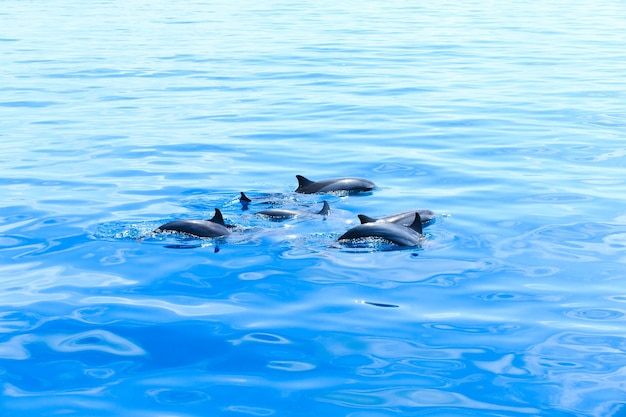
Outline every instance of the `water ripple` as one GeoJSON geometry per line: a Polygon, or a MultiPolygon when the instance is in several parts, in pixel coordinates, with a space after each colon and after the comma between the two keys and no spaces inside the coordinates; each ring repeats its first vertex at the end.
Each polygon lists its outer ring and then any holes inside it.
{"type": "Polygon", "coordinates": [[[49,336],[44,338],[49,347],[54,350],[61,352],[95,351],[99,351],[116,355],[127,356],[131,356],[144,355],[146,352],[138,346],[127,340],[107,331],[101,330],[94,330],[68,336],[49,336]]]}
{"type": "Polygon", "coordinates": [[[98,297],[86,297],[79,301],[83,304],[94,305],[94,304],[115,305],[123,305],[129,307],[146,307],[168,311],[182,317],[197,317],[219,315],[226,315],[245,311],[245,308],[226,303],[215,302],[196,304],[179,304],[157,299],[146,299],[130,298],[107,296],[100,296],[98,297]]]}
{"type": "Polygon", "coordinates": [[[625,234],[620,227],[611,227],[607,225],[594,223],[583,223],[585,224],[543,226],[517,237],[501,240],[494,245],[498,257],[509,257],[517,255],[534,253],[544,258],[549,257],[556,260],[567,259],[577,262],[588,262],[606,258],[618,253],[624,248],[622,241],[625,234]]]}
{"type": "Polygon", "coordinates": [[[161,389],[151,389],[146,391],[146,394],[154,399],[157,403],[165,405],[179,405],[192,404],[210,401],[211,397],[206,393],[202,391],[191,391],[177,389],[163,388],[161,389]]]}
{"type": "Polygon", "coordinates": [[[569,317],[584,320],[597,320],[601,321],[608,320],[617,320],[622,319],[625,315],[624,311],[613,309],[591,308],[576,308],[576,309],[565,311],[565,315],[569,317]]]}
{"type": "Polygon", "coordinates": [[[289,361],[276,360],[268,362],[268,368],[286,371],[293,372],[297,372],[308,371],[316,368],[316,365],[314,364],[303,362],[293,361],[289,361]]]}
{"type": "Polygon", "coordinates": [[[44,301],[63,300],[69,298],[69,294],[62,290],[69,287],[80,288],[108,287],[132,285],[135,281],[128,280],[115,275],[91,272],[87,274],[79,271],[73,271],[67,267],[41,267],[39,263],[33,262],[0,267],[0,271],[11,278],[3,280],[0,287],[3,291],[0,299],[5,306],[22,306],[44,301]],[[59,291],[50,291],[55,289],[59,291]]]}
{"type": "Polygon", "coordinates": [[[458,393],[426,388],[418,389],[406,387],[391,389],[367,390],[342,390],[318,396],[318,400],[329,402],[337,405],[361,408],[377,407],[385,409],[398,407],[402,409],[407,408],[409,409],[439,407],[439,411],[459,409],[495,411],[514,413],[531,414],[540,413],[537,408],[520,406],[516,407],[483,402],[474,400],[462,394],[458,393]]]}

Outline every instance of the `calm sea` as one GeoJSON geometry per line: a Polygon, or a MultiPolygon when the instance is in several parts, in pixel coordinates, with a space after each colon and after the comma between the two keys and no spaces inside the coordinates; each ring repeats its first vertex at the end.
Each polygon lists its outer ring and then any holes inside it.
{"type": "Polygon", "coordinates": [[[44,416],[117,417],[282,416],[494,416],[625,417],[626,413],[626,4],[622,0],[470,1],[338,1],[287,2],[7,0],[0,11],[0,411],[1,417],[44,416]],[[398,249],[383,245],[340,246],[335,239],[356,223],[359,212],[376,217],[414,209],[431,209],[438,214],[421,247],[398,249]],[[217,207],[236,228],[230,238],[215,240],[153,234],[152,229],[169,220],[211,218],[217,207]],[[367,195],[295,195],[297,173],[316,180],[346,176],[370,178],[379,188],[367,195]],[[325,199],[332,205],[329,218],[312,215],[276,223],[254,214],[267,206],[317,211],[325,199]],[[245,211],[238,200],[241,190],[255,200],[245,211]]]}

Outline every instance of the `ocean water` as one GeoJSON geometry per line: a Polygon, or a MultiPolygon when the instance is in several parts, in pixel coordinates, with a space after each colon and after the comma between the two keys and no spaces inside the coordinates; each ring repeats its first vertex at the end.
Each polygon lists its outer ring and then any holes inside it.
{"type": "Polygon", "coordinates": [[[619,0],[475,1],[221,2],[5,1],[0,12],[0,48],[3,58],[0,93],[0,416],[351,416],[626,416],[626,4],[619,0]],[[335,239],[358,222],[357,213],[381,216],[412,209],[431,209],[438,214],[419,247],[398,248],[383,244],[341,245],[335,239]],[[235,228],[232,236],[215,240],[151,233],[169,220],[211,218],[216,207],[235,228]],[[374,192],[352,196],[294,194],[297,173],[315,180],[348,176],[368,178],[379,186],[374,192]],[[277,223],[254,214],[268,206],[318,211],[324,199],[332,206],[330,217],[310,215],[277,223]],[[241,190],[255,200],[246,210],[238,201],[241,190]]]}

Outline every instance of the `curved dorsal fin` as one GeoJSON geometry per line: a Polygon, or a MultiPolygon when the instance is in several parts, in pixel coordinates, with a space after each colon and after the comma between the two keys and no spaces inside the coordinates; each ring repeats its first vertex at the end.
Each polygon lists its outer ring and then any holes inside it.
{"type": "Polygon", "coordinates": [[[214,217],[209,220],[210,221],[219,224],[223,226],[226,226],[221,212],[218,208],[215,208],[215,213],[214,217]]]}
{"type": "Polygon", "coordinates": [[[378,220],[376,219],[363,214],[359,214],[358,217],[360,220],[361,224],[376,222],[378,220]]]}
{"type": "Polygon", "coordinates": [[[240,199],[239,199],[242,204],[246,203],[250,203],[252,200],[248,197],[246,196],[244,192],[240,192],[240,199]]]}
{"type": "Polygon", "coordinates": [[[318,214],[323,215],[329,215],[330,213],[330,207],[329,203],[325,200],[323,202],[323,207],[318,213],[318,214]]]}
{"type": "Polygon", "coordinates": [[[418,212],[415,212],[415,218],[412,224],[409,226],[408,227],[412,229],[421,234],[423,234],[422,223],[421,218],[418,212]]]}
{"type": "Polygon", "coordinates": [[[312,181],[301,175],[296,175],[299,185],[298,184],[298,189],[300,189],[310,185],[314,183],[314,181],[312,181]]]}

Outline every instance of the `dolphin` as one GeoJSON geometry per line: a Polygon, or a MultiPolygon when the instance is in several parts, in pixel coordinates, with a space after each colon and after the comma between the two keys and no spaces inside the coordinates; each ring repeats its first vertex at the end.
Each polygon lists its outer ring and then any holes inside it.
{"type": "Polygon", "coordinates": [[[414,220],[416,211],[419,214],[422,222],[422,226],[427,226],[435,222],[435,213],[430,210],[421,209],[419,210],[409,211],[378,218],[373,218],[363,214],[359,214],[358,217],[362,224],[373,222],[384,222],[400,224],[406,226],[410,226],[414,220]]]}
{"type": "Polygon", "coordinates": [[[330,214],[330,206],[327,201],[323,201],[323,207],[320,211],[316,212],[309,212],[296,210],[278,209],[270,209],[264,210],[257,212],[257,214],[269,217],[277,220],[282,219],[290,218],[305,214],[316,214],[326,216],[330,214]]]}
{"type": "Polygon", "coordinates": [[[243,211],[248,210],[249,206],[249,205],[252,201],[249,197],[244,194],[244,192],[240,192],[240,196],[239,200],[241,204],[242,208],[243,211]]]}
{"type": "Polygon", "coordinates": [[[282,200],[285,198],[280,196],[277,197],[273,194],[263,195],[265,196],[251,198],[247,196],[244,192],[240,192],[239,202],[241,203],[243,210],[247,210],[250,204],[254,203],[255,204],[271,205],[274,204],[281,204],[282,200]]]}
{"type": "Polygon", "coordinates": [[[366,238],[381,238],[397,245],[402,246],[418,246],[422,240],[422,222],[419,213],[415,212],[414,220],[410,226],[404,226],[396,223],[382,222],[371,222],[358,225],[349,230],[337,239],[339,241],[366,238]]]}
{"type": "Polygon", "coordinates": [[[246,196],[244,192],[240,192],[240,196],[239,200],[242,205],[246,205],[253,201],[247,196],[246,196]]]}
{"type": "Polygon", "coordinates": [[[299,184],[295,192],[307,194],[319,193],[340,192],[356,193],[370,191],[377,187],[374,183],[368,180],[360,178],[344,178],[330,179],[318,181],[312,181],[300,175],[296,175],[299,184]]]}
{"type": "Polygon", "coordinates": [[[155,232],[171,231],[183,233],[199,237],[208,237],[212,238],[225,236],[231,233],[224,221],[221,211],[217,208],[215,208],[215,216],[209,220],[178,220],[170,222],[158,227],[155,232]]]}

